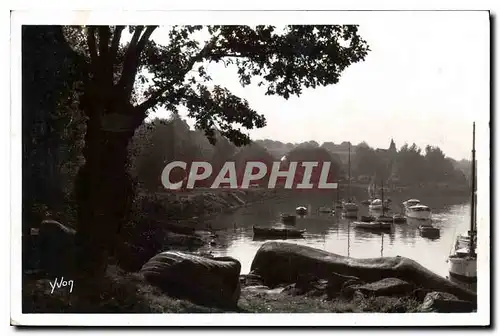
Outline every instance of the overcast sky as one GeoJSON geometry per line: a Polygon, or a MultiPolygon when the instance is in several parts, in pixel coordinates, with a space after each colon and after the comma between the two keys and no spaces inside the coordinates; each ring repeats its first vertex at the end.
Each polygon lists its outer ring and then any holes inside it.
{"type": "MultiPolygon", "coordinates": [[[[365,140],[372,147],[387,148],[392,137],[399,149],[405,142],[414,143],[423,148],[427,144],[436,145],[442,148],[446,155],[457,159],[470,158],[472,120],[486,125],[489,120],[489,25],[487,14],[465,17],[458,12],[445,12],[429,15],[417,12],[412,16],[402,19],[396,15],[360,22],[359,33],[368,43],[371,50],[364,61],[353,65],[345,71],[337,85],[303,91],[302,97],[283,98],[264,95],[264,89],[253,86],[242,88],[233,69],[211,64],[209,70],[216,84],[224,85],[234,93],[247,99],[253,108],[267,117],[267,125],[264,129],[250,130],[252,139],[268,138],[285,142],[299,142],[314,140],[320,143],[327,141],[335,142],[350,141],[355,144],[365,140]]],[[[158,38],[162,33],[159,29],[153,37],[158,38]]],[[[166,116],[167,112],[158,112],[158,116],[166,116]]]]}

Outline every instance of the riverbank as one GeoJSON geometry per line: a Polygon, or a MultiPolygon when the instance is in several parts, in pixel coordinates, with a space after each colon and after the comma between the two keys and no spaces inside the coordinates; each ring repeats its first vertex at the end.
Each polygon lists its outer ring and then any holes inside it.
{"type": "Polygon", "coordinates": [[[22,301],[23,313],[154,313],[158,314],[171,313],[371,313],[411,313],[434,312],[456,312],[475,311],[474,303],[459,302],[451,294],[428,291],[414,291],[406,293],[382,293],[384,286],[376,288],[380,293],[369,293],[356,290],[350,294],[340,293],[332,297],[324,281],[299,282],[272,289],[251,281],[255,278],[251,275],[240,275],[241,292],[237,305],[229,308],[196,304],[188,299],[170,296],[158,288],[148,283],[140,273],[128,273],[115,266],[109,266],[105,279],[101,280],[98,286],[100,292],[99,301],[89,301],[85,295],[80,296],[77,290],[71,293],[69,287],[53,288],[53,279],[32,279],[25,282],[22,293],[22,301]]]}
{"type": "Polygon", "coordinates": [[[211,244],[216,244],[220,234],[215,232],[210,225],[210,220],[221,214],[235,211],[240,208],[277,198],[280,194],[275,190],[263,189],[227,190],[195,189],[195,190],[176,192],[141,193],[137,196],[133,209],[133,218],[121,231],[121,244],[118,248],[117,256],[113,261],[126,270],[135,272],[148,260],[156,254],[160,252],[173,249],[193,252],[211,244]]]}
{"type": "Polygon", "coordinates": [[[188,300],[168,296],[159,289],[151,285],[138,273],[127,273],[115,266],[110,266],[107,273],[107,277],[100,286],[102,290],[100,302],[88,302],[76,292],[70,293],[68,288],[55,288],[53,293],[51,283],[54,279],[43,279],[27,281],[22,293],[22,299],[23,313],[172,313],[322,313],[369,312],[417,312],[420,302],[414,298],[374,297],[363,297],[356,295],[349,299],[340,297],[328,299],[326,295],[317,295],[317,293],[305,293],[301,295],[287,291],[276,290],[272,291],[260,290],[254,286],[246,286],[244,282],[245,276],[241,276],[243,286],[237,307],[231,308],[221,308],[198,305],[188,300]]]}

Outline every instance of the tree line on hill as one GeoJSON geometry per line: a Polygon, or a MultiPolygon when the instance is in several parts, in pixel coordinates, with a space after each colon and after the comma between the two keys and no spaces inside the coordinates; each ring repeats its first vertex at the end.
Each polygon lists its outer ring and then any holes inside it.
{"type": "MultiPolygon", "coordinates": [[[[155,119],[141,126],[136,133],[131,144],[131,158],[133,172],[142,186],[152,191],[161,189],[160,176],[163,169],[168,162],[179,160],[188,162],[197,161],[209,161],[217,173],[225,162],[234,161],[238,172],[243,170],[247,161],[260,161],[269,166],[274,162],[282,160],[301,162],[308,161],[332,162],[329,176],[337,180],[346,181],[348,173],[349,142],[345,141],[338,145],[328,141],[320,145],[315,141],[311,141],[295,144],[269,140],[255,140],[249,145],[238,148],[218,133],[218,142],[212,146],[200,130],[191,130],[187,123],[176,114],[168,119],[155,119]]],[[[388,149],[374,149],[364,142],[351,146],[351,178],[362,183],[367,183],[375,179],[375,183],[399,186],[415,186],[429,184],[437,184],[463,186],[467,184],[467,161],[463,161],[461,170],[456,161],[447,157],[439,147],[427,145],[423,151],[415,144],[404,144],[398,151],[392,139],[388,149]]],[[[215,175],[210,178],[195,185],[199,186],[210,186],[215,175]]],[[[300,182],[302,176],[299,168],[297,175],[300,182]]],[[[185,178],[182,174],[179,179],[185,178]]],[[[280,169],[286,169],[285,165],[280,169]]]]}

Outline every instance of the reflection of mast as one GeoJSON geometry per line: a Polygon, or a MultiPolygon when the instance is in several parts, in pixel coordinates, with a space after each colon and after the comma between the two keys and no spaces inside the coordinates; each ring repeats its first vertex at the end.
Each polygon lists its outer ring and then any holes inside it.
{"type": "Polygon", "coordinates": [[[350,257],[350,221],[348,221],[348,244],[347,248],[348,246],[347,256],[350,257]]]}
{"type": "Polygon", "coordinates": [[[349,150],[348,163],[348,167],[349,173],[348,171],[349,185],[348,202],[351,202],[351,161],[350,157],[351,145],[349,141],[349,150]]]}
{"type": "Polygon", "coordinates": [[[381,181],[381,193],[382,209],[382,216],[385,216],[384,197],[384,193],[383,178],[381,181]]]}
{"type": "Polygon", "coordinates": [[[381,237],[382,235],[381,244],[381,257],[383,257],[383,249],[384,239],[384,235],[382,232],[381,237]]]}
{"type": "Polygon", "coordinates": [[[469,255],[471,256],[475,255],[475,251],[474,240],[475,232],[476,210],[476,169],[475,146],[475,121],[473,124],[473,138],[472,161],[472,170],[471,175],[472,175],[471,198],[471,209],[470,228],[470,232],[469,236],[470,240],[469,245],[469,255]]]}

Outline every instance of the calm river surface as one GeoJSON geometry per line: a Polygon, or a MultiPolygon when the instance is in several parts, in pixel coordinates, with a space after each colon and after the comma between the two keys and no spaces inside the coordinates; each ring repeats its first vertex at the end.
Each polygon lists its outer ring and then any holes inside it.
{"type": "MultiPolygon", "coordinates": [[[[235,213],[221,215],[210,221],[211,227],[219,232],[218,246],[209,249],[217,256],[227,255],[238,259],[242,265],[241,274],[248,273],[256,251],[266,240],[254,241],[252,226],[273,227],[284,227],[280,222],[280,213],[294,213],[296,207],[300,205],[309,207],[310,214],[302,218],[297,218],[296,229],[307,229],[303,239],[287,239],[288,242],[306,245],[342,255],[360,258],[370,258],[384,256],[402,256],[414,259],[425,267],[442,276],[448,276],[448,266],[446,261],[457,233],[466,231],[470,224],[470,203],[467,196],[455,196],[413,195],[389,195],[393,201],[390,213],[399,213],[401,201],[410,198],[418,198],[422,203],[432,207],[432,223],[441,230],[440,237],[435,239],[421,237],[417,227],[422,223],[417,220],[409,221],[405,224],[395,224],[391,233],[373,233],[353,228],[350,220],[342,218],[340,215],[322,214],[317,211],[320,206],[332,206],[333,197],[299,195],[266,201],[239,209],[235,213]]],[[[366,206],[360,205],[360,215],[367,214],[368,210],[366,206]]]]}

